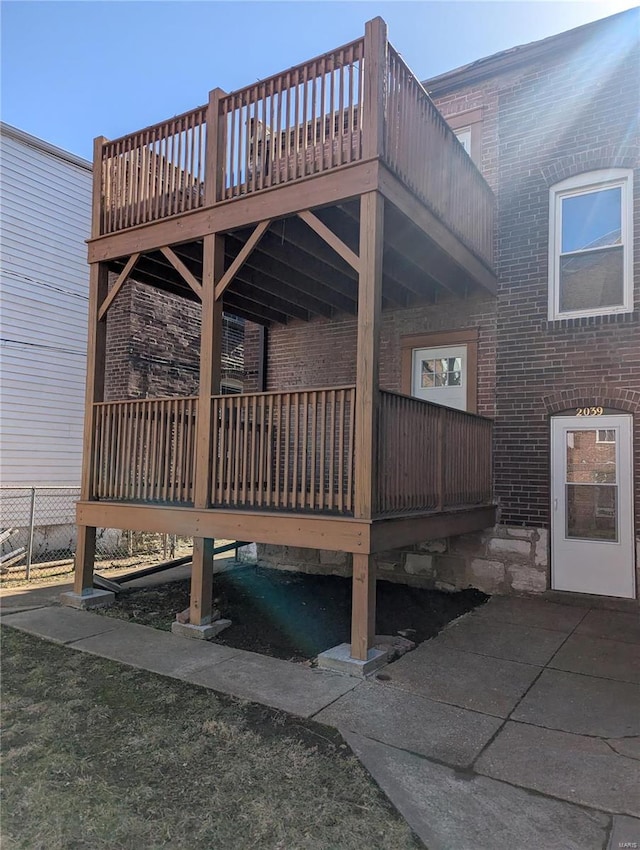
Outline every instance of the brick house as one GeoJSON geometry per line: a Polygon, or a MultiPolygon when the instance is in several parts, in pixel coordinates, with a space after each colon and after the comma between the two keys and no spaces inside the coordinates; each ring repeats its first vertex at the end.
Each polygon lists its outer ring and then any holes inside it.
{"type": "Polygon", "coordinates": [[[472,586],[494,593],[559,591],[636,600],[631,445],[640,392],[637,298],[633,273],[633,169],[638,167],[638,11],[632,11],[474,63],[421,85],[391,45],[381,18],[367,23],[364,37],[229,95],[215,88],[206,105],[118,140],[95,140],[89,353],[82,498],[78,505],[79,548],[72,605],[102,604],[92,587],[94,527],[107,525],[194,535],[190,625],[201,634],[212,630],[212,540],[219,537],[254,540],[264,563],[353,576],[351,660],[366,665],[374,651],[376,577],[450,589],[472,586]],[[178,369],[168,394],[157,380],[146,399],[133,402],[109,389],[109,358],[117,351],[107,329],[135,266],[135,278],[185,304],[202,303],[198,392],[186,396],[178,369]],[[222,308],[246,320],[243,393],[230,398],[220,393],[220,359],[222,308]]]}
{"type": "MultiPolygon", "coordinates": [[[[638,9],[540,41],[496,54],[423,83],[497,196],[497,294],[476,296],[383,313],[380,355],[380,383],[383,388],[412,394],[418,390],[410,365],[422,348],[430,358],[467,355],[467,409],[494,418],[494,484],[500,510],[500,524],[482,532],[430,542],[377,555],[379,577],[448,589],[472,586],[490,593],[541,593],[553,588],[612,596],[635,597],[633,521],[629,503],[634,480],[637,530],[640,505],[640,477],[631,471],[631,421],[637,460],[640,443],[640,387],[638,170],[638,122],[640,81],[638,47],[638,9]],[[567,553],[558,528],[561,558],[583,560],[590,549],[597,558],[589,577],[579,568],[554,572],[554,542],[548,533],[564,520],[561,446],[552,452],[554,426],[560,441],[587,421],[590,429],[575,436],[610,454],[619,440],[620,492],[602,484],[592,505],[595,525],[607,514],[614,549],[623,546],[617,582],[604,572],[607,545],[593,528],[594,543],[583,528],[567,553]],[[589,269],[593,293],[557,309],[549,304],[554,258],[549,235],[550,201],[567,204],[580,197],[593,200],[620,192],[616,238],[603,240],[600,256],[616,257],[609,267],[589,269]],[[613,443],[597,443],[598,421],[574,418],[579,410],[592,407],[614,416],[622,430],[613,443]],[[612,501],[621,498],[619,519],[627,528],[614,528],[612,501]],[[620,246],[620,224],[625,215],[624,232],[620,246]],[[561,413],[573,419],[560,424],[561,413]]],[[[349,319],[273,327],[269,334],[266,388],[312,386],[319,380],[348,384],[355,376],[356,321],[349,319]]],[[[298,564],[312,572],[325,567],[348,574],[351,567],[346,556],[265,546],[259,550],[263,562],[274,565],[298,564]]],[[[583,269],[576,274],[570,295],[590,287],[583,269]]],[[[573,494],[572,513],[587,496],[583,486],[573,494]]],[[[435,402],[446,388],[435,388],[426,395],[435,402]]],[[[252,361],[252,334],[248,334],[247,357],[252,361]]]]}

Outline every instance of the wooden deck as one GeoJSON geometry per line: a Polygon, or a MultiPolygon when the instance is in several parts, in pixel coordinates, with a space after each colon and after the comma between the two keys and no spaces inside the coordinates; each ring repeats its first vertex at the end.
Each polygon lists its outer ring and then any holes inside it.
{"type": "Polygon", "coordinates": [[[366,659],[375,631],[375,568],[371,554],[432,538],[468,532],[491,525],[495,518],[491,488],[491,421],[380,389],[378,373],[381,311],[462,298],[477,290],[493,294],[494,196],[419,82],[387,40],[385,23],[378,18],[367,23],[363,38],[230,94],[214,89],[205,105],[117,140],[95,139],[87,384],[81,500],[79,504],[75,590],[84,595],[92,588],[96,527],[183,533],[194,537],[190,621],[198,627],[212,619],[213,539],[219,537],[353,552],[353,657],[366,659]],[[108,311],[129,278],[202,303],[199,392],[197,397],[106,401],[104,391],[108,311]],[[357,349],[354,385],[220,396],[220,348],[223,309],[263,326],[351,315],[357,316],[357,349]]]}
{"type": "MultiPolygon", "coordinates": [[[[116,140],[96,139],[95,155],[99,191],[88,260],[116,262],[139,252],[138,269],[149,276],[171,266],[163,257],[144,258],[166,246],[185,246],[181,260],[188,265],[202,259],[201,239],[210,232],[227,233],[226,263],[229,267],[250,235],[252,224],[269,221],[267,237],[259,246],[269,258],[268,245],[284,236],[279,222],[286,218],[285,241],[298,250],[306,250],[314,234],[292,217],[313,208],[321,223],[351,249],[359,222],[358,197],[374,189],[385,196],[388,219],[388,266],[402,264],[403,246],[412,245],[410,274],[429,273],[441,284],[444,278],[461,287],[473,282],[489,289],[494,288],[493,261],[494,195],[414,75],[386,39],[385,27],[377,26],[366,37],[228,95],[216,88],[206,105],[116,140]],[[416,259],[427,252],[437,255],[429,265],[416,259]]],[[[387,299],[396,304],[421,294],[395,275],[396,299],[387,299]]],[[[263,322],[282,321],[286,313],[262,314],[263,322]]],[[[229,293],[229,309],[242,309],[234,300],[229,293]]],[[[316,223],[307,218],[306,224],[316,230],[316,223]]]]}

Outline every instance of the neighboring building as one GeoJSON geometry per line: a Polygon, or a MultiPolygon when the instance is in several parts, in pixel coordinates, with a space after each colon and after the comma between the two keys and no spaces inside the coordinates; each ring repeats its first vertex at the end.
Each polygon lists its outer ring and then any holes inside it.
{"type": "MultiPolygon", "coordinates": [[[[86,241],[91,233],[92,164],[9,125],[2,124],[0,138],[2,163],[1,200],[2,207],[0,320],[1,328],[0,485],[0,527],[24,528],[29,524],[30,488],[55,488],[40,491],[36,503],[34,553],[70,550],[75,546],[74,515],[81,475],[85,386],[89,276],[86,241]]],[[[110,349],[106,384],[118,386],[117,398],[130,393],[134,397],[197,393],[200,321],[199,308],[176,313],[177,298],[151,299],[149,286],[130,280],[109,317],[110,349]],[[163,342],[154,347],[136,345],[136,329],[142,327],[163,342]],[[157,373],[172,364],[158,394],[157,373]]],[[[226,391],[239,392],[243,383],[243,321],[225,314],[222,375],[226,391]]],[[[12,551],[25,535],[15,534],[2,543],[2,551],[12,551]]]]}
{"type": "Polygon", "coordinates": [[[85,242],[90,233],[92,180],[91,163],[3,123],[1,129],[2,172],[1,291],[2,384],[0,478],[2,486],[80,485],[87,334],[88,273],[85,242]]]}
{"type": "Polygon", "coordinates": [[[356,41],[229,95],[214,89],[208,104],[118,140],[96,140],[95,161],[102,175],[89,247],[92,281],[90,371],[93,403],[79,520],[82,537],[71,604],[92,604],[92,543],[96,527],[107,524],[194,534],[191,626],[205,629],[211,623],[211,539],[230,536],[256,542],[265,564],[353,575],[352,658],[365,661],[375,633],[375,576],[451,590],[472,585],[492,593],[540,593],[550,589],[636,600],[632,435],[640,447],[640,346],[636,265],[638,258],[638,126],[640,100],[637,9],[537,43],[510,50],[426,82],[431,99],[388,41],[384,22],[376,17],[356,41]],[[132,269],[153,300],[176,297],[176,317],[203,303],[198,396],[157,400],[178,362],[173,317],[162,341],[140,328],[111,341],[100,323],[132,269]],[[116,350],[153,350],[166,344],[165,368],[145,400],[142,387],[108,385],[107,406],[100,381],[116,350]],[[219,395],[222,307],[247,320],[244,392],[232,400],[219,395]]]}

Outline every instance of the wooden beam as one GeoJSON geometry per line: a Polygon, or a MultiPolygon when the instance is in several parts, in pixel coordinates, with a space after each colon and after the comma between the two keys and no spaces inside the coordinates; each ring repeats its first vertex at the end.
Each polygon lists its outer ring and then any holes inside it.
{"type": "Polygon", "coordinates": [[[372,526],[371,545],[371,552],[379,552],[415,544],[426,540],[443,538],[482,530],[494,526],[496,519],[496,507],[491,505],[456,509],[448,509],[441,513],[436,513],[400,517],[375,519],[372,526]]]}
{"type": "Polygon", "coordinates": [[[135,227],[122,232],[91,239],[88,248],[89,262],[119,258],[137,252],[145,253],[165,245],[172,245],[194,241],[214,232],[227,232],[256,224],[268,218],[272,219],[294,214],[301,210],[337,203],[375,189],[378,181],[378,162],[362,161],[335,168],[329,173],[317,174],[280,186],[221,202],[215,205],[135,227]]]}
{"type": "MultiPolygon", "coordinates": [[[[108,291],[108,271],[105,264],[93,264],[90,269],[88,323],[87,361],[83,439],[83,454],[81,480],[81,499],[89,501],[93,496],[95,441],[94,404],[102,401],[104,397],[104,385],[107,325],[98,320],[99,305],[103,303],[108,291]]],[[[80,595],[93,587],[93,576],[96,527],[90,525],[78,529],[75,564],[74,591],[80,595]]]]}
{"type": "Polygon", "coordinates": [[[201,284],[182,261],[169,246],[160,247],[160,251],[191,288],[196,295],[202,300],[202,292],[203,288],[201,284]]]}
{"type": "Polygon", "coordinates": [[[236,540],[251,540],[255,542],[362,553],[369,551],[370,523],[348,518],[285,512],[237,511],[218,508],[214,510],[179,507],[167,505],[148,505],[107,502],[79,502],[77,506],[77,520],[79,524],[153,532],[164,532],[187,536],[236,540]]]}
{"type": "Polygon", "coordinates": [[[357,272],[359,272],[360,266],[360,260],[356,253],[349,248],[330,228],[321,221],[310,211],[306,210],[298,213],[298,216],[340,256],[357,272]]]}
{"type": "MultiPolygon", "coordinates": [[[[214,297],[216,284],[222,275],[224,267],[224,237],[215,234],[204,237],[203,247],[202,315],[200,357],[199,395],[194,460],[194,503],[196,508],[206,509],[209,504],[213,477],[217,474],[214,429],[215,424],[212,420],[212,395],[219,393],[221,372],[222,316],[222,302],[214,297]]],[[[190,601],[190,622],[196,625],[205,625],[211,621],[213,602],[213,535],[195,534],[194,539],[190,601]]]]}
{"type": "Polygon", "coordinates": [[[351,657],[363,661],[367,660],[369,650],[374,642],[376,617],[376,578],[375,563],[371,555],[365,554],[353,553],[352,589],[351,657]]]}
{"type": "Polygon", "coordinates": [[[102,304],[98,313],[98,320],[102,321],[113,301],[122,287],[128,279],[141,254],[137,253],[130,257],[102,304]]]}
{"type": "Polygon", "coordinates": [[[271,224],[271,220],[264,220],[258,224],[227,271],[223,275],[216,287],[215,294],[216,300],[220,299],[238,271],[247,259],[271,224]]]}
{"type": "Polygon", "coordinates": [[[308,291],[325,301],[325,296],[319,293],[327,293],[327,303],[341,310],[354,313],[357,302],[357,282],[343,273],[333,270],[324,262],[311,254],[294,252],[286,243],[286,234],[284,239],[274,233],[268,233],[261,243],[257,255],[262,263],[262,253],[276,260],[289,271],[291,281],[299,281],[303,279],[305,284],[311,287],[308,291]],[[295,274],[291,275],[292,270],[295,274]]]}
{"type": "Polygon", "coordinates": [[[246,297],[234,290],[226,292],[222,300],[229,311],[232,313],[235,307],[249,311],[261,316],[267,321],[282,324],[286,324],[289,318],[287,314],[271,306],[266,306],[255,301],[250,297],[246,297]]]}
{"type": "Polygon", "coordinates": [[[380,193],[374,192],[361,196],[360,234],[360,254],[361,264],[358,307],[355,423],[355,517],[370,519],[375,511],[377,447],[376,423],[379,388],[378,370],[382,279],[382,261],[384,218],[384,202],[380,193]]]}
{"type": "Polygon", "coordinates": [[[419,228],[467,274],[494,296],[497,288],[496,275],[433,213],[412,194],[384,164],[380,164],[379,173],[380,192],[419,228]]]}

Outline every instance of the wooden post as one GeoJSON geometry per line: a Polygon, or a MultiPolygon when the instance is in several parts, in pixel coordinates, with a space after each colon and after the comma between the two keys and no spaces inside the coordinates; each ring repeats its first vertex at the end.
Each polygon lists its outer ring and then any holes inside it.
{"type": "Polygon", "coordinates": [[[387,46],[387,28],[383,18],[377,17],[365,24],[364,53],[365,70],[364,85],[364,96],[362,126],[362,137],[363,159],[375,158],[384,155],[384,101],[386,84],[387,46]]]}
{"type": "Polygon", "coordinates": [[[226,151],[226,126],[220,117],[220,100],[226,94],[220,87],[210,91],[206,120],[207,130],[205,160],[205,206],[212,206],[224,197],[224,188],[222,184],[224,176],[224,159],[226,151]]]}
{"type": "MultiPolygon", "coordinates": [[[[81,486],[80,499],[86,501],[93,497],[95,427],[94,404],[104,400],[104,383],[107,322],[99,322],[99,310],[108,293],[108,272],[106,264],[95,263],[90,265],[89,288],[87,356],[81,486]]],[[[92,590],[95,553],[96,528],[80,525],[77,528],[77,537],[75,561],[74,593],[80,594],[92,590]]],[[[103,203],[102,148],[107,139],[101,136],[94,139],[93,160],[92,224],[91,231],[92,237],[100,236],[101,231],[103,203]]]]}
{"type": "MultiPolygon", "coordinates": [[[[379,399],[378,362],[382,292],[382,271],[384,224],[384,200],[378,192],[372,192],[361,196],[360,227],[360,265],[358,299],[357,342],[357,363],[355,409],[355,489],[354,514],[356,518],[369,520],[375,515],[377,495],[377,414],[379,399]]],[[[354,555],[352,617],[352,656],[365,661],[375,634],[375,572],[372,558],[367,555],[354,555]]]]}
{"type": "MultiPolygon", "coordinates": [[[[220,392],[222,329],[222,300],[215,301],[215,286],[224,273],[224,237],[216,234],[204,236],[203,253],[202,309],[200,364],[199,393],[195,448],[195,464],[194,503],[196,508],[207,508],[210,503],[212,476],[217,474],[217,462],[216,441],[213,434],[212,409],[211,396],[220,392]]],[[[206,538],[194,538],[193,561],[191,579],[190,620],[193,625],[205,625],[210,622],[212,609],[213,556],[214,540],[206,538]]]]}
{"type": "Polygon", "coordinates": [[[352,593],[352,614],[351,657],[361,660],[367,660],[368,651],[375,636],[376,588],[375,566],[371,555],[354,553],[353,558],[352,593]]]}
{"type": "MultiPolygon", "coordinates": [[[[104,379],[107,323],[98,321],[99,308],[107,295],[108,287],[108,273],[106,265],[96,262],[90,266],[88,327],[87,366],[83,442],[83,456],[80,499],[86,501],[93,498],[95,430],[94,417],[94,404],[104,399],[104,379]]],[[[78,525],[77,532],[74,591],[79,594],[93,588],[93,571],[94,565],[96,528],[78,525]]]]}

